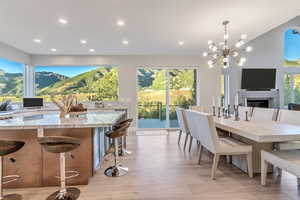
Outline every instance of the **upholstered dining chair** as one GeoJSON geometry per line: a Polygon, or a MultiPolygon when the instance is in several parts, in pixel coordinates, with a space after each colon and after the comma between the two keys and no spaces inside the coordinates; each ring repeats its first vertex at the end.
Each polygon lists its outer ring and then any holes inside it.
{"type": "Polygon", "coordinates": [[[228,155],[245,155],[247,159],[248,171],[249,177],[253,178],[252,154],[252,146],[242,143],[232,138],[226,137],[228,138],[219,138],[216,129],[213,116],[205,113],[197,112],[190,110],[186,110],[186,115],[189,128],[191,135],[195,138],[200,141],[199,165],[201,163],[201,159],[203,148],[204,147],[214,155],[212,170],[211,174],[211,178],[215,180],[215,176],[220,156],[223,155],[227,156],[228,155]]]}
{"type": "MultiPolygon", "coordinates": [[[[184,145],[183,149],[185,150],[188,138],[190,134],[190,132],[187,125],[184,109],[179,107],[175,109],[176,111],[176,113],[177,117],[180,131],[179,134],[178,140],[178,144],[180,144],[180,140],[181,140],[182,133],[185,133],[185,138],[184,145]]],[[[192,141],[192,138],[191,139],[192,141]]]]}
{"type": "Polygon", "coordinates": [[[206,113],[212,113],[212,107],[210,106],[206,106],[203,105],[199,106],[190,106],[189,109],[192,110],[193,110],[206,113]]]}
{"type": "MultiPolygon", "coordinates": [[[[277,121],[281,123],[285,123],[295,125],[300,125],[300,111],[286,110],[279,110],[277,121]]],[[[281,150],[291,150],[300,149],[300,141],[291,141],[287,142],[283,142],[276,144],[276,149],[281,150]]]]}
{"type": "Polygon", "coordinates": [[[254,107],[252,112],[251,121],[276,121],[277,116],[278,112],[278,109],[268,108],[266,108],[254,107]]]}

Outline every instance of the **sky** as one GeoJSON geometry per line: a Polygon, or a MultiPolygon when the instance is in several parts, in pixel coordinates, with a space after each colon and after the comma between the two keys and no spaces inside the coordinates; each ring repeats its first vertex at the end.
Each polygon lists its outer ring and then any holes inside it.
{"type": "Polygon", "coordinates": [[[300,34],[293,34],[292,31],[293,33],[292,29],[290,29],[286,31],[285,35],[284,50],[285,60],[291,61],[295,61],[299,59],[300,59],[300,34]]]}
{"type": "Polygon", "coordinates": [[[23,73],[23,66],[25,65],[15,62],[0,58],[0,69],[4,70],[5,72],[16,73],[23,73]]]}

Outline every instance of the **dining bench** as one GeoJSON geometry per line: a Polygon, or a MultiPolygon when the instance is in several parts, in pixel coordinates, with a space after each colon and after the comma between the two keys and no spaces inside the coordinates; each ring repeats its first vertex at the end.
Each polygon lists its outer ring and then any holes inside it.
{"type": "Polygon", "coordinates": [[[261,152],[261,185],[266,186],[266,182],[267,174],[268,164],[271,164],[275,166],[296,176],[297,176],[298,186],[300,183],[300,151],[298,150],[284,150],[268,152],[263,150],[261,152]]]}

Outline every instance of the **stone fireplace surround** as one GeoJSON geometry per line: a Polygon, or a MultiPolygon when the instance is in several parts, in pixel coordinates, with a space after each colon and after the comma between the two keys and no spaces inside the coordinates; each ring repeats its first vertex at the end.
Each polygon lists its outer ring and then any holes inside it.
{"type": "Polygon", "coordinates": [[[252,91],[242,90],[238,91],[238,95],[239,105],[244,106],[245,106],[245,98],[247,101],[248,106],[253,105],[263,105],[260,107],[266,107],[268,106],[270,108],[279,108],[280,105],[279,100],[279,90],[277,89],[273,90],[267,91],[252,91]],[[268,102],[266,105],[265,101],[269,101],[268,102]]]}

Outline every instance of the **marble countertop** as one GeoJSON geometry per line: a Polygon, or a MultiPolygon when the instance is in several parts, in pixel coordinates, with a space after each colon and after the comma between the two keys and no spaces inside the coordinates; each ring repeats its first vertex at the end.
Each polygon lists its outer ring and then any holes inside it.
{"type": "Polygon", "coordinates": [[[0,120],[0,130],[15,129],[27,129],[50,128],[86,128],[101,127],[105,127],[110,126],[119,120],[122,116],[126,115],[124,111],[117,111],[93,110],[81,115],[77,117],[73,117],[59,118],[59,112],[55,111],[37,111],[12,113],[8,113],[5,115],[13,118],[0,120]]]}

